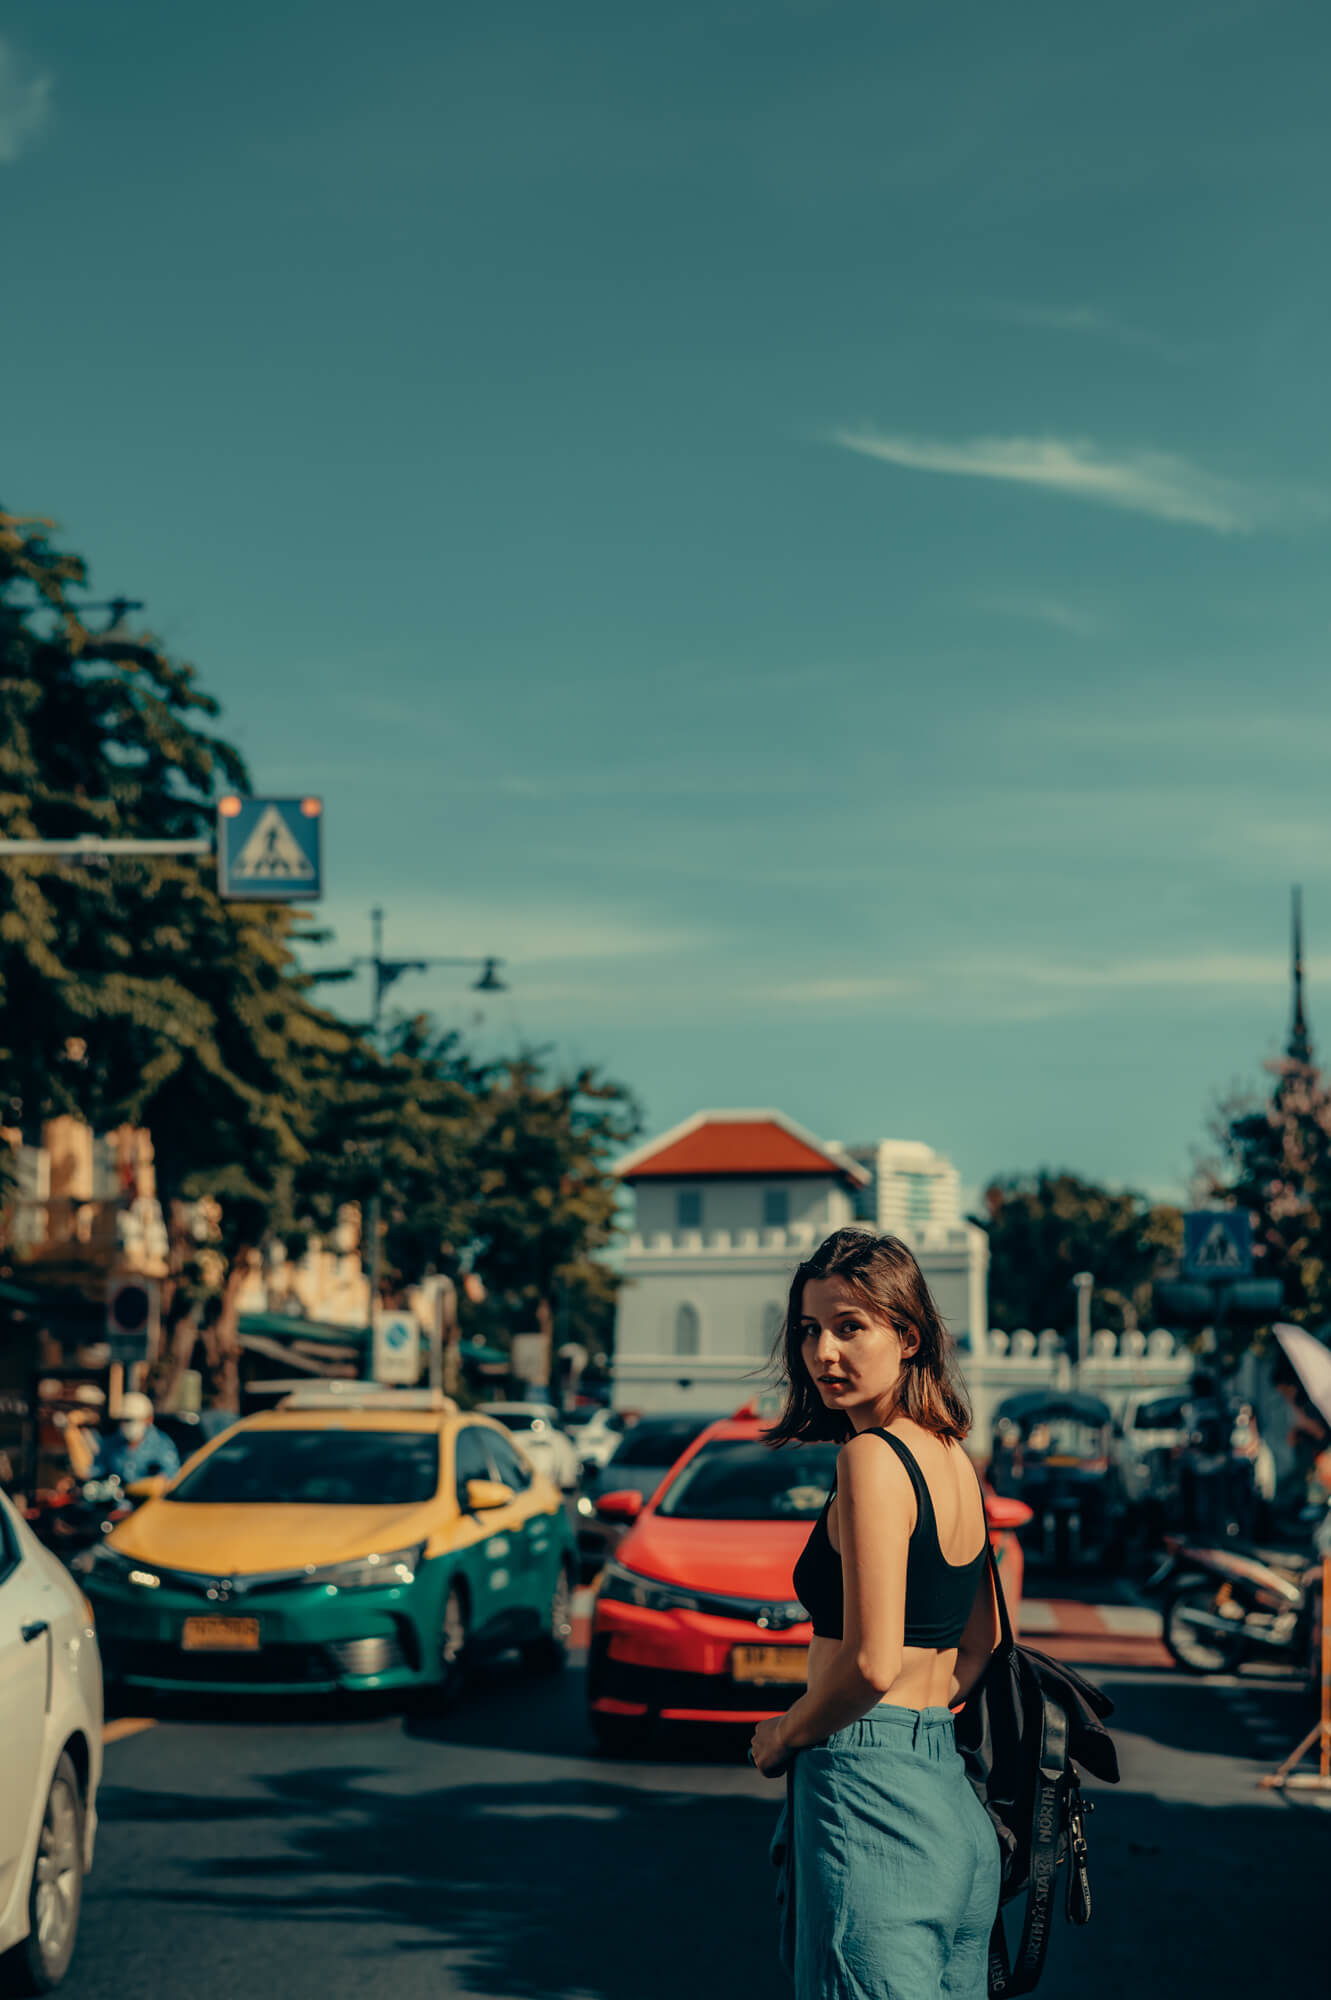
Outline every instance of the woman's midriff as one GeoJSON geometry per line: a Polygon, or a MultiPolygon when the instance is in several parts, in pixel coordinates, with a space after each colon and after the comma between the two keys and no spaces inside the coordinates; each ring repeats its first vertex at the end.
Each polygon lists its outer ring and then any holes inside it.
{"type": "MultiPolygon", "coordinates": [[[[933,1708],[948,1706],[957,1658],[957,1649],[940,1650],[907,1646],[903,1649],[901,1671],[876,1705],[916,1708],[933,1708]]],[[[839,1650],[841,1642],[834,1638],[814,1635],[809,1646],[807,1685],[810,1693],[814,1693],[839,1650]]]]}

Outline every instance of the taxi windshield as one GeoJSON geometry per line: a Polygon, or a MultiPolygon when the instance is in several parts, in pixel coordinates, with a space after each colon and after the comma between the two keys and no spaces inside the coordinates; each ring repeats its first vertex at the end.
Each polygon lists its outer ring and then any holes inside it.
{"type": "Polygon", "coordinates": [[[309,1430],[278,1429],[237,1432],[218,1447],[165,1497],[176,1502],[241,1504],[412,1505],[433,1499],[439,1484],[439,1438],[434,1432],[342,1429],[329,1427],[309,1430]]]}
{"type": "Polygon", "coordinates": [[[745,1521],[801,1521],[817,1516],[834,1482],[838,1446],[831,1443],[778,1449],[756,1441],[719,1438],[706,1445],[687,1463],[667,1490],[657,1510],[660,1515],[683,1519],[745,1521]]]}

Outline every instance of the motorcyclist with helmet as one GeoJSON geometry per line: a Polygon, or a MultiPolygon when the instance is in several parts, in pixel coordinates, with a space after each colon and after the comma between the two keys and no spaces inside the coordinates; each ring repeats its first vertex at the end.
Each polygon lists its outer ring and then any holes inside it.
{"type": "Polygon", "coordinates": [[[154,1407],[148,1396],[137,1390],[122,1396],[116,1429],[99,1437],[89,1477],[94,1480],[116,1478],[124,1489],[139,1480],[155,1476],[171,1477],[179,1470],[180,1460],[175,1444],[154,1425],[154,1407]]]}

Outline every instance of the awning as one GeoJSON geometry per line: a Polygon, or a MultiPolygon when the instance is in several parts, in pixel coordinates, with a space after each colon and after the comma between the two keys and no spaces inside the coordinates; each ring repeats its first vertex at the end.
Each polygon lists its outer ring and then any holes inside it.
{"type": "Polygon", "coordinates": [[[479,1341],[462,1340],[458,1345],[461,1359],[474,1365],[487,1367],[510,1366],[511,1357],[506,1353],[479,1341]]]}
{"type": "Polygon", "coordinates": [[[336,1325],[293,1316],[270,1313],[247,1313],[239,1315],[238,1330],[241,1336],[252,1335],[289,1343],[299,1343],[316,1348],[327,1345],[343,1347],[361,1353],[367,1342],[367,1328],[355,1325],[336,1325]]]}
{"type": "Polygon", "coordinates": [[[330,1359],[317,1359],[305,1355],[261,1334],[243,1333],[239,1336],[240,1346],[246,1351],[260,1354],[279,1363],[284,1367],[315,1378],[345,1377],[354,1370],[349,1362],[330,1359]]]}

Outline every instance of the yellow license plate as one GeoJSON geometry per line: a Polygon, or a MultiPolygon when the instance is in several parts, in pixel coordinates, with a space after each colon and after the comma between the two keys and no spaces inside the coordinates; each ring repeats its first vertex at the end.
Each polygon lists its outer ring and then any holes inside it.
{"type": "Polygon", "coordinates": [[[802,1683],[807,1679],[808,1650],[805,1646],[782,1645],[735,1646],[731,1655],[731,1675],[734,1680],[755,1683],[773,1682],[802,1683]]]}
{"type": "Polygon", "coordinates": [[[197,1616],[185,1619],[181,1636],[183,1650],[241,1651],[258,1650],[260,1645],[260,1631],[258,1618],[248,1617],[197,1616]]]}

